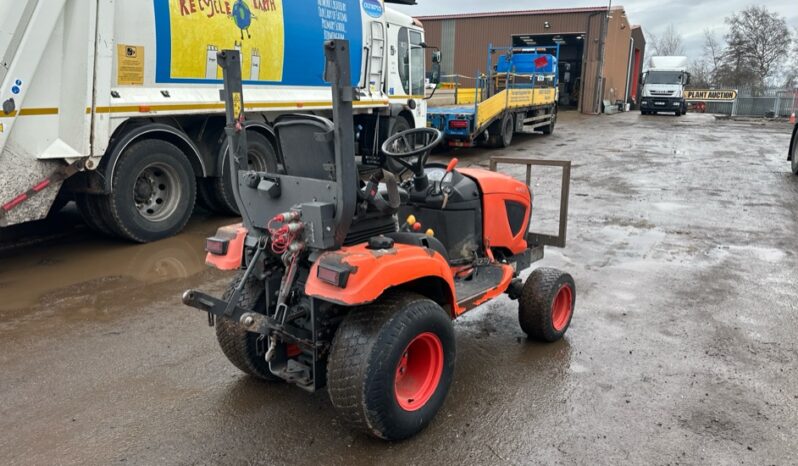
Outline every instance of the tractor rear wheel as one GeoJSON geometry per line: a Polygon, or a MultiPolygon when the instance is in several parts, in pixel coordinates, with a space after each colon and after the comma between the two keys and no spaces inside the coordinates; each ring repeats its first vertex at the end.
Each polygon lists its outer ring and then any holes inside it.
{"type": "Polygon", "coordinates": [[[340,326],[334,338],[328,364],[328,391],[333,405],[346,422],[358,429],[373,436],[388,440],[398,440],[410,437],[425,428],[442,406],[452,381],[455,358],[455,339],[451,319],[439,305],[423,296],[410,292],[389,291],[376,303],[351,310],[340,326]]]}
{"type": "MultiPolygon", "coordinates": [[[[259,335],[249,332],[238,323],[229,319],[217,319],[215,327],[217,339],[224,354],[230,362],[244,373],[268,381],[277,381],[282,380],[270,372],[268,361],[257,351],[259,335]]],[[[263,285],[254,278],[250,277],[244,287],[237,303],[240,307],[261,313],[265,313],[265,297],[263,285]]],[[[229,300],[243,277],[242,271],[228,286],[223,295],[224,300],[229,300]]]]}
{"type": "Polygon", "coordinates": [[[532,339],[552,342],[561,339],[569,327],[573,314],[575,302],[575,284],[571,275],[552,268],[538,268],[526,279],[519,302],[519,322],[524,332],[532,339]]]}

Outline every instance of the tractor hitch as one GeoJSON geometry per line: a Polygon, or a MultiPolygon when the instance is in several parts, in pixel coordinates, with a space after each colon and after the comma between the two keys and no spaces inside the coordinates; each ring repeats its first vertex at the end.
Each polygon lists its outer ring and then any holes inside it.
{"type": "Polygon", "coordinates": [[[186,305],[192,307],[209,314],[209,323],[214,318],[225,318],[241,324],[248,332],[264,335],[268,334],[277,336],[287,343],[295,343],[308,348],[314,348],[311,331],[306,330],[286,323],[282,323],[271,317],[236,306],[230,306],[230,303],[197,290],[187,290],[182,297],[182,302],[186,305]],[[229,306],[232,312],[227,312],[229,306]]]}

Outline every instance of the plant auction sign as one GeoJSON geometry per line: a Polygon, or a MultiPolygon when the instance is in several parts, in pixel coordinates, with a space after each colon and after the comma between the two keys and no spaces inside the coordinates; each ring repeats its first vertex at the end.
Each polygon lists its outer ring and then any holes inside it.
{"type": "Polygon", "coordinates": [[[685,100],[690,101],[699,101],[703,102],[714,101],[733,101],[737,99],[737,90],[685,90],[684,93],[685,100]]]}

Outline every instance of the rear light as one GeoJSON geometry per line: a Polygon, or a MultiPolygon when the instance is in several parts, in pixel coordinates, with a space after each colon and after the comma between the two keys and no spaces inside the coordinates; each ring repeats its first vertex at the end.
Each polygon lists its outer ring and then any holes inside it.
{"type": "Polygon", "coordinates": [[[208,253],[219,256],[223,256],[227,254],[228,249],[230,242],[229,240],[216,237],[206,238],[206,245],[205,249],[208,253]]]}
{"type": "Polygon", "coordinates": [[[340,288],[345,288],[351,271],[348,269],[330,264],[319,264],[317,271],[317,278],[324,282],[340,288]]]}
{"type": "Polygon", "coordinates": [[[449,127],[453,129],[464,129],[468,128],[468,121],[464,120],[451,120],[449,123],[449,127]]]}

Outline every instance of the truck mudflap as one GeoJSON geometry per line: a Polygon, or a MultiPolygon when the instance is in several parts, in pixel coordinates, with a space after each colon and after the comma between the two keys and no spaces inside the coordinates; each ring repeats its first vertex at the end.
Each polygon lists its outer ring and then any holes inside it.
{"type": "MultiPolygon", "coordinates": [[[[55,170],[48,176],[40,180],[23,192],[5,192],[14,189],[6,184],[2,185],[0,191],[2,205],[0,205],[0,227],[4,227],[10,224],[20,223],[29,219],[24,219],[12,222],[9,221],[9,213],[21,205],[49,187],[58,186],[65,180],[78,172],[83,170],[85,160],[81,159],[69,165],[63,166],[55,170]],[[4,200],[7,196],[10,200],[4,200]]],[[[48,212],[51,202],[44,206],[44,211],[39,213],[38,218],[42,218],[48,212]]],[[[51,201],[55,196],[57,193],[52,196],[51,201]]]]}

